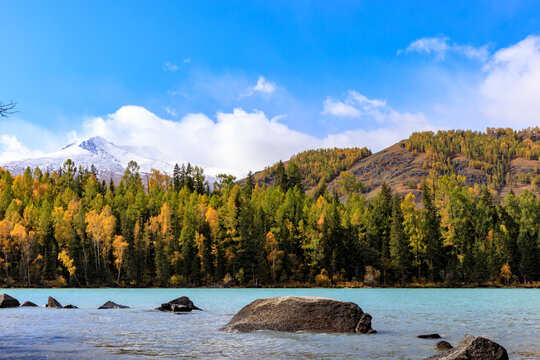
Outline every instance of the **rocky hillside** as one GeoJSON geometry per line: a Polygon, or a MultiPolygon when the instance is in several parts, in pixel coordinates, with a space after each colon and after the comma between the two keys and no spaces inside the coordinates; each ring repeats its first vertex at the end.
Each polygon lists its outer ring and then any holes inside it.
{"type": "MultiPolygon", "coordinates": [[[[340,175],[341,171],[353,174],[357,182],[362,183],[361,190],[369,199],[377,194],[383,181],[389,184],[395,192],[406,194],[411,191],[419,201],[421,192],[421,182],[431,171],[439,175],[455,173],[464,177],[466,185],[472,187],[475,183],[488,186],[502,198],[512,190],[517,194],[527,189],[540,196],[540,130],[535,128],[518,131],[507,129],[489,129],[485,132],[459,131],[447,131],[415,133],[411,137],[374,154],[365,153],[352,161],[343,161],[340,171],[328,171],[333,175],[323,179],[328,190],[337,192],[344,201],[346,194],[343,190],[343,179],[340,175]]],[[[271,175],[275,165],[253,175],[257,183],[271,185],[277,180],[271,175]]],[[[293,161],[302,169],[302,176],[311,179],[315,178],[309,171],[316,168],[302,163],[303,156],[299,154],[283,164],[287,167],[293,161]]],[[[319,185],[313,181],[303,181],[304,188],[309,194],[314,194],[319,185]]],[[[334,155],[336,152],[347,153],[348,149],[333,149],[334,155]]],[[[325,155],[330,159],[330,152],[325,155]]]]}

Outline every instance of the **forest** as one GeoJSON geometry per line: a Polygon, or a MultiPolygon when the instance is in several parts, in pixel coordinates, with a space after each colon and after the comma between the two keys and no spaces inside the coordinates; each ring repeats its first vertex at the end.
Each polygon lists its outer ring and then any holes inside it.
{"type": "MultiPolygon", "coordinates": [[[[534,127],[518,131],[507,128],[489,128],[484,132],[461,130],[439,131],[435,133],[430,131],[413,133],[403,145],[411,152],[426,152],[429,160],[423,165],[440,173],[455,173],[455,168],[452,157],[460,154],[469,160],[469,167],[483,170],[487,173],[490,189],[498,190],[505,185],[512,185],[512,181],[518,180],[512,179],[509,172],[511,160],[517,157],[529,160],[540,160],[540,127],[534,127]]],[[[535,185],[540,183],[540,173],[538,167],[535,172],[523,180],[535,185]]]]}
{"type": "Polygon", "coordinates": [[[202,168],[176,165],[172,177],[154,170],[144,182],[134,161],[130,163],[119,183],[99,181],[94,169],[81,169],[68,160],[60,170],[50,174],[28,169],[21,175],[14,176],[5,170],[0,170],[0,286],[61,286],[80,287],[113,286],[133,287],[226,286],[417,286],[537,285],[540,278],[540,200],[527,190],[517,196],[510,192],[503,201],[497,201],[493,190],[485,186],[465,187],[463,177],[453,174],[442,175],[433,170],[422,184],[421,206],[416,206],[414,195],[399,197],[385,183],[374,199],[367,201],[357,186],[349,186],[346,201],[342,202],[322,184],[312,196],[302,190],[303,177],[298,167],[283,167],[274,185],[257,186],[252,175],[240,186],[232,176],[220,175],[214,187],[207,186],[202,168]]]}

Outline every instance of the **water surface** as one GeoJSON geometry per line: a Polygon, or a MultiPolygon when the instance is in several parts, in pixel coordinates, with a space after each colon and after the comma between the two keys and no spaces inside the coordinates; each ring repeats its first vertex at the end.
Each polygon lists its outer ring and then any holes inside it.
{"type": "Polygon", "coordinates": [[[436,340],[416,339],[417,334],[436,332],[455,346],[466,333],[488,337],[506,347],[511,359],[540,359],[540,290],[536,289],[2,289],[22,302],[28,300],[40,305],[46,303],[48,296],[53,296],[64,305],[72,303],[81,309],[14,308],[0,310],[0,359],[132,359],[169,358],[198,359],[203,358],[224,359],[419,359],[436,353],[432,348],[436,340]],[[288,295],[303,295],[320,296],[355,302],[373,316],[373,328],[379,332],[374,335],[291,333],[264,331],[247,334],[228,334],[217,331],[243,306],[257,298],[288,295]],[[183,295],[189,296],[203,311],[179,315],[152,310],[162,303],[183,295]],[[96,310],[107,300],[130,306],[130,309],[96,310]]]}

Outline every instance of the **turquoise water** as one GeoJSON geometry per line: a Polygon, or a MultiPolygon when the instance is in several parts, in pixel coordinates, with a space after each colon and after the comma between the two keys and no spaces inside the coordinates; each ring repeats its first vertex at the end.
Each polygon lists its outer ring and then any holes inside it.
{"type": "Polygon", "coordinates": [[[64,305],[69,303],[79,306],[77,310],[37,308],[0,309],[0,359],[137,359],[148,358],[273,359],[419,359],[435,353],[432,348],[436,340],[416,339],[417,334],[437,332],[454,345],[467,333],[485,336],[505,346],[511,359],[540,359],[540,290],[534,289],[2,289],[22,302],[28,300],[42,306],[51,295],[64,305]],[[355,302],[373,316],[373,328],[379,332],[374,335],[259,332],[247,334],[228,334],[217,331],[243,306],[258,298],[286,295],[305,295],[320,296],[355,302]],[[183,295],[189,296],[204,311],[179,315],[152,310],[162,303],[183,295]],[[129,310],[96,310],[107,300],[130,306],[129,310]]]}

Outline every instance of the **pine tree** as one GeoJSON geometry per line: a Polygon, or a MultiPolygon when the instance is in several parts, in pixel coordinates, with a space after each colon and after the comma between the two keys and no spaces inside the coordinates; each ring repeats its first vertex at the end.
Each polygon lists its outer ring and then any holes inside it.
{"type": "Polygon", "coordinates": [[[517,242],[521,254],[521,258],[519,266],[519,269],[523,278],[524,283],[526,283],[535,280],[538,275],[540,262],[539,264],[538,248],[536,245],[536,240],[524,226],[522,226],[518,238],[517,242]]]}
{"type": "Polygon", "coordinates": [[[250,198],[252,194],[252,192],[255,186],[255,180],[252,172],[250,171],[249,171],[246,179],[246,183],[244,185],[242,189],[242,191],[247,198],[250,198]]]}
{"type": "Polygon", "coordinates": [[[287,191],[288,187],[288,178],[286,172],[285,167],[282,161],[280,160],[276,168],[274,176],[276,183],[283,191],[287,191]]]}
{"type": "Polygon", "coordinates": [[[435,275],[440,269],[444,268],[444,263],[442,251],[442,246],[440,228],[440,218],[434,203],[434,197],[430,188],[426,181],[424,181],[422,186],[423,190],[422,195],[422,201],[424,209],[422,215],[422,232],[424,237],[426,257],[430,274],[430,280],[433,284],[435,280],[435,275]]]}
{"type": "Polygon", "coordinates": [[[291,161],[288,165],[286,171],[285,178],[286,179],[282,181],[286,181],[287,185],[286,184],[286,189],[291,189],[295,187],[295,186],[299,188],[300,189],[302,189],[302,182],[304,178],[302,175],[298,166],[295,162],[291,161]]]}
{"type": "Polygon", "coordinates": [[[173,174],[173,187],[175,192],[176,192],[180,191],[181,187],[180,185],[181,179],[180,180],[181,174],[181,173],[179,165],[176,163],[174,167],[173,174]]]}
{"type": "Polygon", "coordinates": [[[405,285],[407,272],[410,262],[409,241],[406,236],[403,226],[404,219],[400,204],[402,200],[397,196],[393,199],[392,214],[392,223],[390,233],[389,247],[391,263],[392,267],[399,276],[402,285],[405,285]]]}

